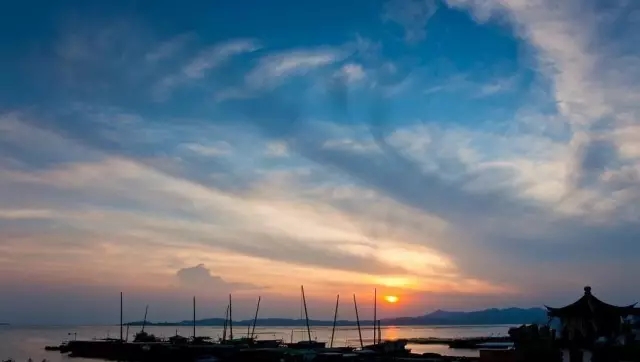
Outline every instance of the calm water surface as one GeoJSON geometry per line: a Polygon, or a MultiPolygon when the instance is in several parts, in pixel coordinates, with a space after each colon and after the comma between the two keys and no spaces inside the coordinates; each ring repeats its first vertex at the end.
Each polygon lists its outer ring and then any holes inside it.
{"type": "MultiPolygon", "coordinates": [[[[36,362],[46,359],[51,362],[70,361],[79,362],[88,360],[76,358],[71,359],[57,352],[49,352],[43,350],[45,345],[57,345],[62,341],[75,338],[82,339],[103,338],[108,336],[114,338],[119,338],[119,326],[54,326],[44,327],[0,326],[0,360],[12,358],[18,362],[27,361],[30,357],[36,362]]],[[[383,339],[434,337],[446,338],[451,337],[469,337],[499,335],[506,335],[509,325],[495,325],[493,326],[418,326],[394,327],[383,327],[382,332],[383,339]]],[[[256,327],[256,333],[263,339],[282,339],[286,341],[308,339],[305,329],[286,327],[256,327]]],[[[415,353],[433,352],[447,355],[464,356],[477,356],[479,352],[472,350],[450,349],[446,346],[432,345],[407,345],[415,353]]],[[[359,346],[358,330],[353,327],[337,328],[333,346],[359,346]]],[[[181,335],[188,336],[192,335],[192,327],[165,327],[151,326],[144,330],[159,336],[167,337],[175,335],[176,331],[181,335]]],[[[331,327],[312,327],[312,338],[321,341],[328,341],[331,336],[331,327]]],[[[222,328],[214,327],[196,327],[197,335],[218,338],[222,335],[222,328]]],[[[362,330],[364,344],[372,343],[373,333],[372,329],[362,330]]],[[[246,335],[247,331],[246,326],[237,326],[234,330],[234,336],[246,335]]],[[[130,327],[129,334],[131,339],[140,327],[130,327]]]]}

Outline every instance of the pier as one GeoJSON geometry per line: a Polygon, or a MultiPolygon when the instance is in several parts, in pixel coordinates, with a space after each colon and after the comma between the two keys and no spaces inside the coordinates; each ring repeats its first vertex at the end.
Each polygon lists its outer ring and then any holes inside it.
{"type": "Polygon", "coordinates": [[[505,348],[512,345],[512,339],[508,336],[504,336],[500,337],[479,337],[457,338],[410,338],[406,340],[409,343],[414,344],[437,345],[447,345],[451,348],[465,349],[496,348],[505,348]]]}

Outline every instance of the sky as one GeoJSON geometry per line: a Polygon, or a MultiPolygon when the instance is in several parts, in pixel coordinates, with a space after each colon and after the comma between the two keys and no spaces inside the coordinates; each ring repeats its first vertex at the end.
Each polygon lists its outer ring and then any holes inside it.
{"type": "Polygon", "coordinates": [[[28,1],[4,3],[0,18],[0,321],[15,323],[118,323],[119,293],[124,292],[125,320],[141,319],[148,303],[150,320],[189,320],[193,295],[198,299],[198,317],[222,316],[231,292],[235,318],[249,318],[260,295],[262,316],[300,317],[300,285],[304,285],[312,319],[331,319],[336,295],[341,295],[340,318],[353,318],[352,294],[356,294],[364,317],[372,313],[373,293],[399,296],[399,304],[380,303],[380,317],[420,315],[437,309],[472,310],[494,307],[563,306],[580,297],[586,284],[603,300],[626,305],[640,300],[640,140],[640,3],[626,0],[402,0],[246,1],[28,1]]]}

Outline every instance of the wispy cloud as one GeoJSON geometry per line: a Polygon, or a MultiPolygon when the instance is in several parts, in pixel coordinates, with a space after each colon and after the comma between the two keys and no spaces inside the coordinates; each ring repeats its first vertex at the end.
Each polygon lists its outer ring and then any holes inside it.
{"type": "Polygon", "coordinates": [[[340,70],[335,73],[335,75],[337,78],[345,80],[348,83],[354,83],[365,79],[366,74],[363,68],[360,64],[349,63],[344,65],[340,70]]]}
{"type": "Polygon", "coordinates": [[[0,219],[16,220],[25,219],[30,219],[34,220],[41,219],[50,219],[54,217],[54,215],[51,210],[33,209],[9,209],[7,210],[0,210],[0,219]]]}
{"type": "Polygon", "coordinates": [[[340,49],[326,48],[327,49],[297,50],[268,55],[260,59],[257,66],[246,75],[246,83],[252,88],[259,88],[270,87],[278,84],[288,77],[304,75],[314,70],[334,63],[343,59],[349,54],[340,49]]]}
{"type": "MultiPolygon", "coordinates": [[[[214,182],[206,186],[181,177],[171,175],[147,165],[127,159],[107,156],[98,161],[76,162],[45,170],[4,170],[0,182],[13,188],[18,185],[39,190],[32,200],[34,208],[8,208],[0,214],[5,218],[36,220],[44,218],[60,225],[58,232],[63,236],[66,229],[78,227],[81,235],[97,233],[107,240],[112,237],[123,241],[117,243],[105,241],[101,247],[113,251],[122,249],[130,239],[158,250],[181,248],[236,255],[247,255],[262,260],[266,267],[290,268],[294,265],[330,271],[322,273],[324,280],[340,280],[342,274],[364,281],[378,279],[383,284],[393,278],[412,281],[394,286],[411,290],[434,291],[451,287],[462,292],[475,293],[475,284],[458,275],[457,266],[437,250],[418,246],[419,235],[428,228],[432,237],[446,237],[439,223],[427,215],[413,215],[411,210],[383,196],[359,187],[327,186],[322,187],[304,180],[314,180],[325,172],[316,173],[310,178],[304,173],[292,178],[278,178],[270,183],[258,183],[241,195],[223,192],[216,188],[214,182]],[[396,219],[390,220],[383,214],[377,214],[376,209],[395,210],[396,214],[415,221],[422,231],[404,231],[401,238],[396,219]],[[69,195],[65,200],[56,200],[53,193],[69,195]],[[407,254],[424,256],[408,263],[407,254]],[[374,232],[369,228],[385,224],[383,228],[374,232]],[[339,206],[345,202],[352,206],[345,208],[339,206]],[[408,238],[416,238],[414,243],[407,243],[408,238]],[[72,204],[77,211],[68,209],[72,204]]],[[[265,148],[273,154],[283,155],[283,146],[276,143],[266,143],[255,152],[262,153],[265,148]]],[[[261,285],[282,288],[281,282],[262,276],[261,285]]],[[[218,149],[189,147],[206,155],[219,155],[218,149]]],[[[165,254],[158,253],[152,258],[146,258],[147,263],[164,263],[165,254]]],[[[28,252],[19,248],[12,248],[16,260],[26,257],[28,252]]],[[[117,259],[110,259],[109,254],[100,253],[103,263],[117,263],[117,259]]],[[[202,132],[194,129],[193,138],[206,137],[202,132]]],[[[198,258],[189,257],[186,262],[199,263],[198,258]]],[[[78,236],[78,248],[87,247],[78,236]]],[[[5,200],[10,194],[0,193],[0,198],[5,200]]],[[[18,239],[9,237],[12,246],[18,239]]],[[[58,147],[53,143],[44,147],[58,147]]]]}
{"type": "MultiPolygon", "coordinates": [[[[335,65],[339,64],[354,55],[363,59],[371,59],[379,48],[370,41],[356,35],[356,39],[336,46],[328,46],[312,48],[302,48],[273,52],[258,59],[257,64],[244,75],[244,83],[217,90],[214,94],[214,100],[218,102],[256,98],[262,91],[274,89],[287,81],[296,77],[303,77],[315,74],[320,71],[329,68],[333,74],[333,79],[341,83],[355,83],[363,80],[367,77],[367,72],[361,63],[349,62],[336,69],[335,65]]],[[[331,78],[331,73],[327,73],[327,77],[331,78]]]]}
{"type": "Polygon", "coordinates": [[[172,38],[161,43],[154,49],[149,52],[145,55],[146,60],[150,62],[156,62],[168,59],[173,57],[186,46],[187,43],[193,40],[194,36],[193,34],[181,34],[172,38]]]}
{"type": "Polygon", "coordinates": [[[197,143],[190,143],[185,145],[186,148],[200,155],[205,156],[217,156],[226,155],[231,152],[231,146],[226,142],[217,142],[216,144],[206,145],[201,144],[197,143]]]}
{"type": "Polygon", "coordinates": [[[277,157],[283,157],[288,155],[288,148],[286,144],[287,143],[274,141],[275,142],[269,142],[267,145],[266,149],[266,153],[268,156],[277,157]]]}
{"type": "Polygon", "coordinates": [[[403,27],[405,33],[404,37],[406,42],[413,43],[421,41],[426,38],[426,27],[430,19],[436,12],[438,8],[438,3],[434,0],[390,0],[385,3],[382,17],[383,21],[396,23],[403,27]]]}
{"type": "Polygon", "coordinates": [[[258,42],[252,39],[240,39],[226,42],[215,46],[203,51],[194,59],[182,69],[182,72],[186,77],[195,79],[204,77],[206,71],[219,66],[230,59],[232,57],[244,53],[252,52],[261,48],[258,42]]]}
{"type": "Polygon", "coordinates": [[[521,76],[518,74],[499,76],[481,81],[477,80],[473,80],[469,74],[464,74],[458,73],[442,81],[430,86],[424,90],[424,94],[429,95],[441,92],[448,93],[463,93],[475,98],[481,98],[493,96],[499,94],[506,93],[515,90],[521,76]]]}
{"type": "Polygon", "coordinates": [[[235,56],[245,53],[253,52],[261,48],[260,44],[255,39],[235,39],[218,44],[201,51],[197,56],[184,65],[179,72],[165,77],[158,82],[154,90],[154,96],[159,100],[164,100],[169,96],[173,88],[204,78],[207,72],[223,65],[235,56]]]}
{"type": "MultiPolygon", "coordinates": [[[[640,94],[640,89],[629,78],[640,80],[640,75],[630,68],[629,59],[639,59],[640,54],[626,49],[619,39],[608,39],[606,33],[594,31],[600,27],[608,28],[623,14],[631,10],[632,4],[624,2],[614,2],[605,14],[599,14],[599,10],[576,1],[564,2],[559,8],[556,3],[544,1],[534,8],[520,1],[505,3],[489,1],[481,4],[468,1],[456,0],[448,2],[455,6],[467,8],[481,21],[486,21],[493,16],[504,16],[512,22],[519,35],[537,49],[537,62],[539,69],[551,83],[551,91],[562,119],[571,128],[570,152],[571,157],[565,158],[565,166],[571,170],[570,183],[570,194],[586,209],[614,211],[612,207],[604,207],[605,200],[612,196],[614,191],[602,178],[603,172],[634,164],[638,160],[625,157],[617,151],[624,148],[628,142],[616,137],[618,128],[629,126],[629,115],[640,113],[637,105],[630,102],[640,94]],[[591,154],[602,156],[605,149],[611,150],[608,157],[594,163],[591,154]],[[611,72],[612,67],[626,73],[627,79],[618,76],[618,71],[611,72]]],[[[621,27],[632,28],[637,27],[633,22],[618,21],[621,27]]],[[[615,204],[621,211],[623,204],[619,202],[615,204]]]]}
{"type": "Polygon", "coordinates": [[[332,139],[325,142],[324,141],[323,148],[330,149],[365,153],[378,151],[380,149],[378,147],[373,140],[365,141],[359,141],[351,139],[332,139]]]}
{"type": "Polygon", "coordinates": [[[514,90],[519,79],[519,75],[515,75],[507,77],[501,78],[494,81],[489,82],[482,85],[480,90],[477,97],[486,97],[502,93],[508,92],[514,90]]]}

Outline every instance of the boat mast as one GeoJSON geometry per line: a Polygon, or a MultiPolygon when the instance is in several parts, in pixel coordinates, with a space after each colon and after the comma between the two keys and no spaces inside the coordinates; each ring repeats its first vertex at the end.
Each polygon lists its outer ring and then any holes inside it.
{"type": "Polygon", "coordinates": [[[255,329],[257,321],[259,310],[261,298],[261,296],[260,295],[257,304],[255,315],[254,319],[253,326],[250,337],[253,338],[255,333],[255,329]]]}
{"type": "Polygon", "coordinates": [[[145,309],[145,314],[144,316],[142,328],[141,332],[144,332],[147,317],[148,309],[149,306],[147,305],[145,309]]]}
{"type": "Polygon", "coordinates": [[[193,300],[193,337],[195,341],[196,335],[196,300],[194,295],[193,300]]]}
{"type": "Polygon", "coordinates": [[[356,297],[355,293],[354,292],[353,297],[355,309],[357,326],[359,334],[359,338],[361,347],[362,349],[364,347],[363,342],[359,319],[358,312],[356,297]]]}
{"type": "Polygon", "coordinates": [[[222,338],[223,342],[226,341],[227,327],[228,323],[229,311],[229,306],[228,304],[226,309],[225,316],[223,331],[223,335],[222,338]]]}
{"type": "Polygon", "coordinates": [[[311,338],[311,337],[309,321],[307,308],[305,295],[303,286],[301,284],[301,289],[304,307],[305,317],[309,341],[313,340],[311,338]]]}
{"type": "Polygon", "coordinates": [[[123,294],[121,291],[120,296],[120,340],[122,343],[123,339],[123,294]]]}
{"type": "Polygon", "coordinates": [[[376,342],[376,338],[377,330],[376,326],[377,316],[377,290],[378,289],[374,288],[374,304],[373,323],[373,343],[375,346],[376,342]]]}
{"type": "Polygon", "coordinates": [[[338,309],[339,301],[339,293],[337,296],[335,309],[333,323],[331,338],[330,343],[330,348],[332,348],[334,339],[336,325],[338,309]]]}
{"type": "Polygon", "coordinates": [[[232,298],[230,293],[229,296],[229,322],[230,336],[230,340],[233,340],[233,335],[232,316],[232,298]]]}
{"type": "Polygon", "coordinates": [[[381,321],[379,320],[377,321],[378,327],[378,343],[381,343],[382,342],[381,335],[381,321]]]}

